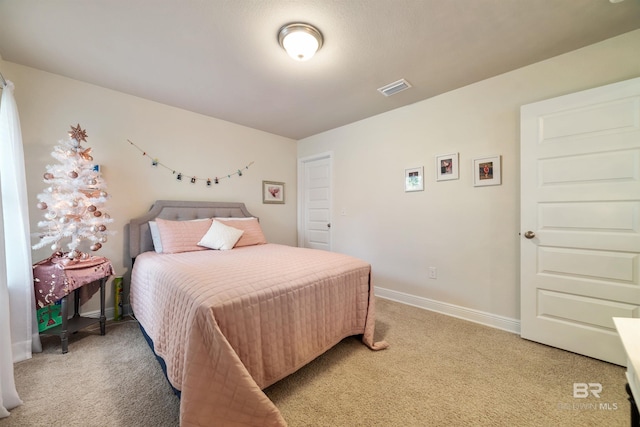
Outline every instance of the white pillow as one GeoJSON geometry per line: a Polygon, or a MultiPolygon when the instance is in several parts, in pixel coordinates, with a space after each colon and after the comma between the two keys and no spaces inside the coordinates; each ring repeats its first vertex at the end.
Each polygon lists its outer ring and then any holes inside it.
{"type": "Polygon", "coordinates": [[[154,248],[156,253],[162,253],[162,246],[160,234],[159,230],[155,221],[149,221],[148,223],[150,230],[151,235],[154,248]]]}
{"type": "Polygon", "coordinates": [[[226,225],[219,221],[213,221],[207,233],[203,236],[198,245],[218,250],[229,250],[233,248],[244,232],[244,231],[226,225]]]}

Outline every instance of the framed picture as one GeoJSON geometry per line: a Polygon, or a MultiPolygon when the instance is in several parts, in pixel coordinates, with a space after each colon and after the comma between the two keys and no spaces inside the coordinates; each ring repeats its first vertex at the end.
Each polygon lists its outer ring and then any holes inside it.
{"type": "Polygon", "coordinates": [[[418,168],[405,169],[405,192],[421,191],[424,190],[423,167],[416,167],[418,168]]]}
{"type": "Polygon", "coordinates": [[[262,182],[263,188],[263,203],[268,204],[285,204],[284,183],[282,182],[264,181],[262,182]]]}
{"type": "Polygon", "coordinates": [[[436,181],[454,180],[459,178],[458,153],[450,153],[452,154],[436,155],[436,181]]]}
{"type": "Polygon", "coordinates": [[[474,186],[482,186],[501,185],[501,156],[490,156],[492,157],[473,158],[473,166],[474,186]]]}

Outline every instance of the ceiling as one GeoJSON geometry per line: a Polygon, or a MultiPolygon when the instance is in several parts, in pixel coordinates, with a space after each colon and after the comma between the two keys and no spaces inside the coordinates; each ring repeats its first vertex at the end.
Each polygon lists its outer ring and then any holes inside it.
{"type": "Polygon", "coordinates": [[[626,0],[615,4],[607,0],[183,0],[0,0],[0,55],[2,59],[297,140],[418,101],[630,31],[640,28],[640,0],[626,0]],[[292,61],[277,43],[278,28],[297,20],[315,25],[324,35],[324,46],[309,62],[292,61]],[[400,79],[406,79],[413,87],[389,97],[382,96],[376,89],[400,79]]]}

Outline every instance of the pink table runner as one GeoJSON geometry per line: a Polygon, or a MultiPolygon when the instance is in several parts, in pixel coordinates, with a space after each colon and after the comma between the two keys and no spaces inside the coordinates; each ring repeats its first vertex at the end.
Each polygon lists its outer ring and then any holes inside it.
{"type": "Polygon", "coordinates": [[[114,274],[113,266],[108,258],[92,256],[84,260],[71,260],[64,258],[60,252],[56,252],[50,257],[37,263],[33,267],[33,272],[36,309],[41,308],[54,303],[80,287],[80,300],[82,304],[92,297],[100,288],[99,280],[114,274]]]}

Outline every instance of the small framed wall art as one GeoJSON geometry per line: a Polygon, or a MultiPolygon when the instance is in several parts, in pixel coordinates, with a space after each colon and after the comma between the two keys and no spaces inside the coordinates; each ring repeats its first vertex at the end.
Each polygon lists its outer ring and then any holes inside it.
{"type": "Polygon", "coordinates": [[[262,182],[263,190],[263,203],[268,204],[285,204],[284,182],[264,181],[262,182]]]}
{"type": "Polygon", "coordinates": [[[459,178],[458,153],[450,153],[452,154],[436,155],[436,181],[454,180],[459,178]]]}
{"type": "Polygon", "coordinates": [[[423,166],[409,169],[405,169],[405,192],[424,191],[423,166]]]}
{"type": "Polygon", "coordinates": [[[501,185],[501,156],[494,156],[478,158],[473,159],[473,168],[474,186],[482,186],[501,185]]]}

